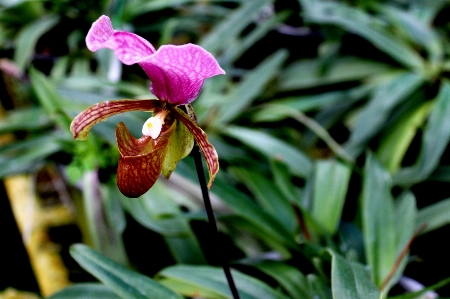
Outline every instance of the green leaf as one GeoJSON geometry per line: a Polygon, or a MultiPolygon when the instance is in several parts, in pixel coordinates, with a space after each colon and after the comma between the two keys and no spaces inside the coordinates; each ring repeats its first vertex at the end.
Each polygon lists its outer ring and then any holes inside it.
{"type": "MultiPolygon", "coordinates": [[[[233,186],[233,183],[225,179],[220,171],[211,190],[211,195],[216,197],[225,204],[237,215],[245,220],[252,225],[255,230],[261,233],[264,241],[271,245],[276,244],[280,248],[290,247],[291,248],[297,248],[298,246],[296,242],[294,242],[293,235],[282,226],[274,217],[263,210],[254,201],[254,200],[233,186]]],[[[184,177],[189,179],[192,181],[196,176],[194,165],[188,167],[186,159],[181,161],[177,169],[184,177]]]]}
{"type": "Polygon", "coordinates": [[[97,169],[92,170],[85,170],[82,175],[82,188],[83,208],[85,223],[87,230],[86,236],[94,248],[106,257],[110,258],[116,262],[127,265],[128,261],[122,238],[122,234],[125,227],[125,216],[117,197],[111,195],[112,188],[117,189],[117,185],[109,186],[102,186],[99,180],[99,174],[97,169]]]}
{"type": "Polygon", "coordinates": [[[389,175],[376,159],[374,156],[369,154],[366,159],[366,164],[364,170],[362,197],[362,211],[363,231],[366,255],[366,259],[372,271],[372,278],[376,285],[380,286],[385,278],[389,273],[394,264],[397,257],[397,250],[395,226],[395,218],[393,201],[391,193],[391,179],[389,175]]]}
{"type": "Polygon", "coordinates": [[[339,239],[338,247],[341,254],[342,255],[349,260],[358,261],[365,261],[364,242],[362,233],[359,227],[354,223],[342,221],[339,227],[338,233],[339,239]]]}
{"type": "Polygon", "coordinates": [[[422,225],[426,225],[425,230],[422,232],[425,233],[441,227],[450,223],[450,198],[447,198],[424,208],[419,210],[417,216],[417,227],[421,227],[422,225]]]}
{"type": "Polygon", "coordinates": [[[136,199],[131,200],[124,196],[120,196],[122,205],[133,217],[137,221],[142,225],[147,228],[166,236],[180,236],[187,235],[189,230],[182,218],[177,217],[180,213],[179,209],[172,199],[173,195],[171,193],[172,191],[165,186],[160,180],[157,180],[152,188],[144,195],[136,199]]]}
{"type": "Polygon", "coordinates": [[[321,278],[316,275],[312,274],[307,275],[308,282],[309,284],[313,294],[313,298],[316,299],[316,298],[321,299],[331,299],[332,297],[332,292],[330,288],[321,278]]]}
{"type": "Polygon", "coordinates": [[[370,76],[384,73],[389,70],[389,66],[377,62],[365,60],[353,57],[342,57],[334,60],[324,72],[323,69],[323,65],[321,61],[317,59],[311,59],[303,60],[290,64],[281,74],[279,80],[279,89],[282,91],[287,91],[317,87],[330,84],[360,80],[370,76]]]}
{"type": "Polygon", "coordinates": [[[291,298],[313,299],[313,297],[310,286],[305,275],[296,268],[292,266],[288,265],[284,263],[278,262],[264,261],[266,262],[259,263],[254,266],[276,280],[280,285],[288,293],[291,298]]]}
{"type": "MultiPolygon", "coordinates": [[[[343,97],[339,99],[337,103],[320,109],[314,118],[314,121],[319,124],[322,128],[327,129],[331,128],[335,124],[341,121],[352,107],[358,102],[368,97],[370,92],[374,91],[374,84],[365,84],[363,86],[347,90],[343,95],[343,97]]],[[[311,130],[307,130],[303,136],[302,141],[302,146],[305,148],[315,147],[315,143],[317,142],[318,136],[316,132],[311,130]]]]}
{"type": "Polygon", "coordinates": [[[50,73],[50,77],[53,81],[57,82],[59,80],[64,79],[68,68],[69,68],[70,59],[69,56],[62,56],[57,59],[54,63],[50,73]]]}
{"type": "Polygon", "coordinates": [[[291,109],[301,112],[307,112],[313,110],[320,110],[338,105],[343,102],[353,101],[357,98],[362,98],[368,93],[369,89],[367,86],[363,86],[341,91],[334,91],[305,96],[282,98],[272,102],[274,104],[262,105],[260,110],[253,114],[253,119],[256,121],[266,122],[277,121],[291,117],[291,114],[285,113],[291,109]],[[291,108],[288,110],[284,108],[291,108]]]}
{"type": "Polygon", "coordinates": [[[360,154],[368,140],[379,132],[389,117],[394,108],[403,101],[417,89],[423,82],[423,78],[413,73],[401,73],[395,75],[384,82],[377,88],[369,102],[359,114],[353,129],[349,140],[345,145],[344,149],[350,156],[355,157],[360,154]]]}
{"type": "Polygon", "coordinates": [[[30,72],[31,84],[34,91],[39,101],[43,108],[50,118],[58,124],[62,130],[69,134],[69,129],[71,120],[64,112],[64,102],[61,98],[52,82],[43,74],[37,70],[31,67],[30,72]]]}
{"type": "MultiPolygon", "coordinates": [[[[163,269],[159,274],[164,277],[169,278],[174,281],[184,284],[188,283],[197,287],[197,294],[203,295],[202,291],[205,290],[209,292],[213,292],[225,298],[232,299],[228,284],[222,269],[205,266],[188,266],[178,265],[163,269]]],[[[241,298],[244,299],[288,299],[282,293],[271,288],[264,283],[254,278],[234,270],[232,270],[232,274],[241,298]]],[[[172,287],[177,288],[177,284],[173,282],[172,287]]],[[[184,295],[192,296],[193,293],[184,295]]]]}
{"type": "Polygon", "coordinates": [[[291,180],[292,176],[290,175],[288,166],[284,163],[273,158],[270,162],[274,182],[279,191],[289,200],[289,202],[293,203],[297,202],[299,197],[301,197],[301,193],[299,189],[295,187],[291,180]]]}
{"type": "Polygon", "coordinates": [[[16,48],[14,54],[14,60],[19,68],[23,70],[26,65],[31,59],[35,49],[36,44],[39,38],[56,24],[60,20],[55,15],[42,17],[32,22],[23,28],[19,33],[17,37],[16,44],[16,48]]]}
{"type": "Polygon", "coordinates": [[[226,19],[216,26],[201,40],[200,45],[201,46],[214,54],[227,47],[232,40],[236,40],[238,36],[254,19],[261,9],[271,1],[269,0],[261,0],[257,1],[243,1],[240,7],[227,15],[226,19]]]}
{"type": "Polygon", "coordinates": [[[376,155],[386,168],[392,173],[396,172],[400,166],[404,156],[416,133],[419,128],[425,121],[431,107],[429,102],[425,102],[403,116],[392,126],[388,130],[385,138],[383,138],[376,155]]]}
{"type": "Polygon", "coordinates": [[[82,283],[69,286],[51,296],[45,299],[96,299],[100,298],[105,299],[118,299],[122,298],[118,296],[115,293],[105,286],[97,283],[82,283]]]}
{"type": "Polygon", "coordinates": [[[234,167],[231,169],[253,194],[255,198],[264,210],[270,214],[279,221],[280,224],[293,234],[297,227],[297,223],[295,213],[289,201],[281,194],[273,183],[261,173],[257,171],[251,171],[245,168],[234,167]]]}
{"type": "Polygon", "coordinates": [[[395,264],[396,268],[394,274],[390,277],[389,281],[386,281],[383,289],[383,293],[387,293],[394,284],[399,280],[403,273],[408,261],[408,254],[405,254],[404,250],[409,250],[410,243],[414,235],[416,227],[416,215],[417,217],[416,200],[412,192],[407,191],[400,195],[399,197],[395,202],[395,226],[397,249],[396,255],[398,264],[395,264]],[[398,260],[403,253],[404,255],[402,260],[398,260]]]}
{"type": "Polygon", "coordinates": [[[219,199],[232,209],[234,213],[245,219],[255,227],[262,234],[269,244],[275,242],[282,245],[284,247],[296,248],[297,244],[295,243],[293,234],[289,231],[274,217],[262,209],[254,203],[253,199],[222,181],[216,179],[212,193],[218,196],[219,199]]]}
{"type": "Polygon", "coordinates": [[[255,68],[247,73],[237,87],[228,95],[221,100],[220,106],[220,110],[217,117],[213,122],[221,123],[225,123],[229,122],[240,115],[244,113],[254,99],[264,91],[264,86],[276,75],[285,59],[287,58],[288,54],[286,50],[279,50],[261,63],[255,68]]]}
{"type": "Polygon", "coordinates": [[[343,149],[332,137],[325,128],[324,128],[318,123],[313,119],[309,117],[305,114],[294,109],[289,108],[275,104],[267,104],[271,109],[271,113],[283,113],[287,116],[291,117],[308,128],[311,131],[315,133],[319,138],[325,142],[332,152],[342,159],[353,163],[353,160],[343,149]]]}
{"type": "Polygon", "coordinates": [[[125,299],[181,299],[183,298],[152,279],[132,271],[116,263],[84,245],[80,244],[76,244],[71,247],[70,252],[72,256],[83,268],[96,277],[106,285],[112,289],[116,294],[125,299]]]}
{"type": "Polygon", "coordinates": [[[316,23],[323,24],[330,24],[338,26],[354,34],[356,34],[366,39],[378,48],[402,64],[413,69],[423,69],[423,58],[417,53],[405,42],[389,32],[387,27],[381,18],[374,17],[365,12],[361,9],[351,7],[344,3],[327,1],[319,2],[318,3],[310,0],[302,0],[306,20],[316,23]]]}
{"type": "Polygon", "coordinates": [[[0,164],[2,165],[0,168],[0,177],[21,173],[31,170],[35,166],[49,156],[61,150],[61,145],[57,136],[50,134],[29,139],[24,141],[20,141],[0,147],[0,164]]]}
{"type": "Polygon", "coordinates": [[[330,250],[330,253],[332,257],[332,268],[331,272],[332,278],[332,290],[334,299],[347,299],[353,298],[376,299],[380,298],[380,292],[375,284],[370,280],[370,273],[364,265],[354,262],[348,261],[337,254],[330,250]]]}
{"type": "Polygon", "coordinates": [[[429,20],[423,21],[418,18],[410,11],[401,10],[393,6],[385,5],[380,5],[379,7],[384,15],[388,17],[390,22],[396,26],[403,34],[426,49],[434,62],[437,62],[443,58],[443,46],[436,31],[431,28],[429,20]]]}
{"type": "Polygon", "coordinates": [[[397,237],[397,254],[398,256],[412,238],[417,227],[417,216],[416,199],[413,193],[409,191],[405,191],[396,199],[395,204],[395,221],[397,237]]]}
{"type": "Polygon", "coordinates": [[[21,130],[26,131],[33,131],[40,130],[44,128],[48,127],[52,124],[49,118],[44,112],[42,108],[34,107],[32,108],[17,108],[13,110],[0,120],[0,134],[8,133],[17,131],[21,130]]]}
{"type": "Polygon", "coordinates": [[[394,183],[403,185],[412,184],[418,182],[427,178],[437,166],[442,155],[450,140],[450,118],[448,117],[450,114],[450,101],[448,100],[450,97],[450,82],[447,80],[443,80],[442,84],[429,117],[428,123],[424,131],[423,135],[420,155],[415,165],[401,170],[394,176],[394,183]]]}
{"type": "Polygon", "coordinates": [[[331,235],[335,234],[338,228],[346,196],[351,173],[351,168],[335,160],[325,160],[321,161],[318,161],[315,166],[312,208],[312,216],[325,232],[326,233],[331,235]]]}
{"type": "Polygon", "coordinates": [[[279,24],[284,22],[290,15],[290,12],[280,12],[282,13],[275,14],[271,16],[266,19],[265,18],[253,24],[257,27],[240,39],[234,41],[224,48],[224,53],[220,57],[220,61],[221,65],[230,65],[236,60],[240,57],[251,47],[259,40],[264,37],[268,34],[270,30],[274,30],[279,24]]]}
{"type": "MultiPolygon", "coordinates": [[[[168,8],[172,8],[186,4],[189,4],[193,0],[154,0],[150,2],[144,1],[129,1],[130,5],[125,7],[126,11],[127,16],[128,14],[131,19],[145,13],[164,9],[168,8]]],[[[124,4],[129,4],[126,0],[124,4]]]]}
{"type": "Polygon", "coordinates": [[[121,200],[122,205],[132,216],[137,221],[145,227],[161,234],[164,238],[175,259],[181,263],[204,263],[205,259],[203,255],[199,244],[189,224],[188,220],[181,216],[181,212],[175,200],[181,201],[180,193],[168,188],[161,180],[157,180],[151,189],[141,197],[131,200],[121,194],[118,194],[121,200]]]}
{"type": "Polygon", "coordinates": [[[169,278],[162,278],[159,282],[168,288],[173,290],[180,294],[181,294],[189,298],[192,296],[201,296],[201,298],[216,299],[227,299],[228,297],[223,295],[215,289],[211,289],[205,288],[199,289],[199,287],[189,282],[182,281],[169,278]]]}
{"type": "Polygon", "coordinates": [[[243,143],[266,156],[269,159],[279,159],[287,164],[292,174],[302,177],[306,177],[310,172],[312,168],[312,164],[309,158],[302,152],[296,148],[284,142],[261,131],[234,126],[228,126],[223,132],[225,134],[237,139],[243,143]]]}

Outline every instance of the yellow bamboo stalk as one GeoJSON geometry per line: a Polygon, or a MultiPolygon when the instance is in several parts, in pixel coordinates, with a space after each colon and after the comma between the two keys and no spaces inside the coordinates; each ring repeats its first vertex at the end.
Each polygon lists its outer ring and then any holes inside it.
{"type": "Polygon", "coordinates": [[[34,191],[34,182],[30,176],[26,175],[15,175],[4,180],[5,187],[17,225],[22,235],[23,242],[27,251],[33,271],[34,271],[39,287],[43,296],[48,296],[60,290],[70,284],[68,276],[68,272],[59,253],[60,249],[58,245],[51,242],[48,235],[48,228],[52,226],[57,226],[65,224],[73,223],[73,217],[68,209],[61,205],[49,208],[42,208],[34,191]]]}

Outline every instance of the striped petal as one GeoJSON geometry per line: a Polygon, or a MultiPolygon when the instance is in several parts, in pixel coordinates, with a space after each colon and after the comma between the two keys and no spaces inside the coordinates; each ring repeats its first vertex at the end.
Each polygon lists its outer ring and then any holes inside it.
{"type": "Polygon", "coordinates": [[[170,139],[175,129],[175,121],[169,126],[165,127],[157,139],[153,140],[150,136],[144,136],[138,139],[134,138],[127,129],[124,123],[120,122],[116,128],[116,137],[120,155],[117,173],[117,184],[119,189],[125,196],[133,198],[139,197],[148,191],[153,185],[160,175],[165,157],[167,152],[170,139]]]}
{"type": "Polygon", "coordinates": [[[94,104],[74,118],[71,124],[70,129],[75,139],[83,140],[87,138],[89,130],[96,124],[114,115],[121,113],[140,110],[141,111],[152,111],[156,108],[161,106],[161,102],[157,100],[127,100],[108,101],[94,104]]]}
{"type": "Polygon", "coordinates": [[[209,143],[206,133],[202,129],[183,111],[179,108],[175,107],[171,110],[176,114],[176,118],[182,122],[188,129],[191,133],[202,151],[206,161],[210,179],[208,183],[208,188],[211,188],[216,175],[219,169],[219,162],[217,153],[213,145],[209,143]]]}

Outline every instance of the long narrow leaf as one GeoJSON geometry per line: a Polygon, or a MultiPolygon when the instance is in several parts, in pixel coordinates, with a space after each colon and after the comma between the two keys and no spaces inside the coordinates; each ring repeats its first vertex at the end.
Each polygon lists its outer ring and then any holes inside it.
{"type": "Polygon", "coordinates": [[[104,285],[99,284],[95,283],[82,283],[80,284],[76,284],[68,287],[45,299],[100,299],[98,298],[105,299],[119,299],[121,298],[104,285]]]}
{"type": "Polygon", "coordinates": [[[316,162],[316,165],[314,175],[314,184],[312,208],[312,215],[314,218],[321,226],[326,233],[332,235],[337,231],[341,217],[351,173],[351,169],[347,166],[339,162],[330,160],[316,162]]]}
{"type": "Polygon", "coordinates": [[[242,128],[244,127],[229,126],[224,131],[224,133],[239,140],[243,143],[266,156],[268,159],[280,159],[286,163],[293,174],[302,177],[306,177],[310,172],[312,168],[312,164],[310,160],[303,152],[288,144],[263,132],[252,129],[242,128]]]}
{"type": "MultiPolygon", "coordinates": [[[[287,230],[272,216],[259,207],[254,201],[254,200],[233,186],[233,184],[221,177],[220,172],[211,191],[212,195],[216,197],[225,204],[237,215],[247,221],[257,230],[263,234],[265,238],[270,240],[272,244],[275,243],[282,247],[296,248],[297,244],[294,241],[292,233],[287,230]]],[[[176,171],[182,173],[183,176],[190,179],[195,179],[194,167],[187,167],[187,163],[183,160],[178,165],[176,171]]]]}
{"type": "Polygon", "coordinates": [[[289,295],[293,298],[309,299],[313,299],[312,293],[306,277],[300,270],[292,266],[288,265],[284,263],[276,262],[271,262],[267,261],[262,263],[256,264],[255,267],[274,278],[279,283],[282,288],[286,290],[289,295]]]}
{"type": "Polygon", "coordinates": [[[243,193],[232,187],[219,181],[216,181],[213,190],[212,188],[212,193],[218,196],[220,200],[226,204],[237,214],[251,223],[272,242],[276,242],[295,249],[297,245],[294,241],[294,235],[288,230],[280,224],[278,220],[255,204],[253,200],[243,193]]]}
{"type": "Polygon", "coordinates": [[[383,138],[377,152],[377,156],[379,159],[388,170],[393,173],[400,167],[402,160],[418,129],[422,125],[426,118],[430,109],[430,102],[425,102],[411,111],[409,111],[402,117],[387,131],[385,138],[383,138]]]}
{"type": "MultiPolygon", "coordinates": [[[[204,266],[174,266],[163,269],[159,274],[167,278],[184,283],[195,285],[200,294],[204,289],[218,293],[225,298],[232,298],[225,276],[222,269],[204,266]]],[[[241,299],[288,299],[282,293],[271,288],[264,283],[254,278],[241,273],[237,271],[232,271],[241,299]]]]}
{"type": "Polygon", "coordinates": [[[222,100],[218,117],[213,121],[220,123],[229,122],[244,112],[254,99],[263,92],[264,88],[268,81],[272,79],[279,70],[282,64],[287,57],[287,52],[283,50],[279,50],[248,73],[234,90],[222,100]]]}
{"type": "Polygon", "coordinates": [[[25,172],[34,168],[39,163],[52,154],[56,153],[62,149],[61,145],[57,137],[53,135],[42,136],[23,141],[20,141],[0,148],[0,177],[25,172]]]}
{"type": "Polygon", "coordinates": [[[441,227],[450,223],[450,198],[448,198],[428,206],[420,210],[417,215],[417,227],[425,226],[423,233],[428,232],[441,227]]]}
{"type": "Polygon", "coordinates": [[[260,0],[258,1],[243,1],[241,7],[228,15],[226,19],[205,36],[201,42],[200,45],[209,51],[215,53],[226,46],[232,39],[238,39],[236,38],[240,33],[246,27],[253,21],[253,17],[259,12],[262,7],[268,4],[271,0],[260,0]]]}
{"type": "Polygon", "coordinates": [[[182,299],[180,296],[152,279],[132,271],[122,266],[103,256],[97,252],[82,244],[72,245],[70,252],[73,258],[85,269],[109,287],[122,298],[127,299],[182,299]]]}
{"type": "Polygon", "coordinates": [[[423,78],[413,73],[400,73],[378,87],[369,103],[364,108],[359,115],[353,129],[349,140],[346,144],[344,148],[351,156],[356,157],[363,149],[368,140],[376,134],[380,130],[394,108],[397,105],[406,99],[408,95],[412,94],[423,82],[423,78]]]}
{"type": "Polygon", "coordinates": [[[399,28],[401,32],[427,50],[431,58],[435,62],[437,62],[443,58],[443,46],[436,31],[433,30],[430,26],[431,22],[422,21],[418,18],[410,11],[406,11],[387,5],[380,5],[381,10],[390,20],[394,24],[399,28]]]}
{"type": "Polygon", "coordinates": [[[57,123],[60,127],[65,132],[69,133],[69,129],[71,120],[63,112],[63,102],[54,85],[44,74],[33,68],[30,71],[31,84],[34,91],[43,108],[52,120],[57,123]]]}
{"type": "Polygon", "coordinates": [[[345,3],[328,1],[314,2],[307,0],[302,1],[305,12],[305,17],[310,21],[315,23],[336,25],[350,32],[361,36],[369,41],[381,50],[404,65],[414,69],[421,69],[423,66],[423,60],[420,55],[413,50],[409,45],[389,32],[383,22],[375,17],[371,16],[360,9],[347,6],[345,3]]]}
{"type": "Polygon", "coordinates": [[[428,123],[423,135],[421,151],[418,161],[415,165],[401,170],[394,176],[394,182],[398,184],[412,184],[428,177],[437,166],[442,155],[450,140],[450,118],[448,117],[450,114],[450,101],[448,100],[450,97],[450,81],[444,80],[438,94],[433,108],[432,108],[428,123]]]}
{"type": "Polygon", "coordinates": [[[55,16],[47,16],[38,19],[29,24],[19,32],[16,43],[16,49],[14,53],[14,60],[20,69],[24,69],[25,65],[30,61],[34,51],[35,51],[35,47],[38,40],[42,35],[50,29],[58,22],[59,18],[55,16]]]}
{"type": "Polygon", "coordinates": [[[288,231],[294,233],[297,223],[294,211],[291,206],[288,200],[279,192],[274,184],[262,174],[255,171],[249,171],[248,169],[235,167],[232,170],[239,178],[253,193],[256,199],[263,208],[266,211],[279,221],[288,231]]]}
{"type": "Polygon", "coordinates": [[[392,196],[390,192],[391,184],[391,180],[389,175],[382,167],[373,155],[369,155],[366,160],[366,165],[364,171],[364,176],[362,196],[363,229],[366,257],[372,271],[372,278],[376,285],[380,286],[385,278],[389,273],[394,264],[397,257],[397,252],[395,226],[394,209],[392,196]]]}
{"type": "MultiPolygon", "coordinates": [[[[331,299],[332,297],[332,291],[330,288],[321,278],[314,274],[309,274],[307,277],[308,281],[314,297],[313,298],[327,299],[331,299]]],[[[333,299],[337,299],[339,298],[335,298],[333,299]]]]}
{"type": "Polygon", "coordinates": [[[335,60],[330,64],[325,72],[322,70],[323,64],[319,59],[308,59],[299,61],[291,64],[281,73],[279,81],[279,89],[282,91],[287,91],[317,87],[330,84],[360,80],[370,76],[384,73],[390,69],[388,66],[377,62],[369,61],[353,57],[342,57],[335,60]]]}
{"type": "Polygon", "coordinates": [[[376,299],[380,298],[380,292],[370,278],[370,273],[364,265],[354,262],[346,260],[334,252],[330,251],[332,258],[332,286],[333,298],[336,299],[353,298],[376,299]]]}
{"type": "Polygon", "coordinates": [[[7,114],[6,116],[0,120],[0,134],[13,132],[21,130],[26,131],[31,131],[40,130],[51,125],[51,121],[41,108],[30,108],[16,109],[7,114]]]}
{"type": "Polygon", "coordinates": [[[145,194],[139,198],[131,200],[119,193],[122,204],[135,220],[145,227],[161,234],[165,239],[168,246],[174,257],[178,262],[188,264],[200,264],[205,263],[205,259],[200,248],[200,246],[187,220],[181,216],[181,212],[178,206],[174,201],[174,199],[180,200],[180,193],[170,190],[159,179],[152,188],[145,194]]]}

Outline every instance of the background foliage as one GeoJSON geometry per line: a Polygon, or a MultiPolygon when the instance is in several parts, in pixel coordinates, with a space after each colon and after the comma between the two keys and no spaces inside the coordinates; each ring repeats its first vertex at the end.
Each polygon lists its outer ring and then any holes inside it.
{"type": "Polygon", "coordinates": [[[76,284],[50,298],[180,298],[184,297],[231,298],[217,260],[209,253],[208,231],[193,164],[189,157],[182,161],[169,181],[160,180],[145,196],[131,200],[121,196],[114,183],[117,155],[114,135],[115,125],[120,119],[138,136],[146,113],[127,113],[96,125],[86,142],[74,141],[68,129],[72,118],[92,103],[110,99],[150,97],[147,78],[139,67],[121,66],[108,51],[88,52],[83,40],[93,21],[103,14],[110,15],[115,27],[133,31],[156,45],[195,42],[211,52],[228,74],[206,80],[201,96],[193,103],[200,123],[219,153],[221,168],[211,193],[223,238],[221,246],[233,268],[241,298],[420,298],[426,290],[408,296],[404,275],[437,289],[441,296],[450,296],[447,279],[448,248],[443,242],[448,234],[450,199],[447,188],[450,177],[447,146],[450,138],[449,23],[447,1],[317,1],[307,0],[277,1],[265,0],[243,1],[130,0],[126,1],[9,1],[0,3],[0,67],[3,75],[1,98],[6,113],[0,123],[0,134],[12,133],[15,140],[0,148],[0,177],[23,172],[34,173],[42,167],[56,166],[65,179],[79,208],[80,228],[89,247],[78,243],[69,251],[78,264],[101,282],[76,284]]]}

